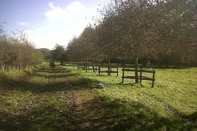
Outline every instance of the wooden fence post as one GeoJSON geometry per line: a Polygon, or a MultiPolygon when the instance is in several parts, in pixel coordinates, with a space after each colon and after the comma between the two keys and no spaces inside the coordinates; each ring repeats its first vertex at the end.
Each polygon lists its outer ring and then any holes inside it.
{"type": "Polygon", "coordinates": [[[117,67],[117,77],[118,75],[118,65],[117,67]]]}
{"type": "Polygon", "coordinates": [[[155,75],[155,70],[153,70],[153,74],[152,83],[152,87],[154,87],[155,75]]]}
{"type": "Polygon", "coordinates": [[[79,64],[77,60],[77,67],[79,71],[79,64]]]}
{"type": "Polygon", "coordinates": [[[140,84],[142,81],[142,68],[140,68],[140,84]]]}
{"type": "Polygon", "coordinates": [[[122,83],[124,83],[124,67],[122,70],[122,83]]]}
{"type": "Polygon", "coordinates": [[[101,71],[100,66],[100,64],[98,68],[99,68],[98,71],[99,76],[100,74],[100,69],[101,71]]]}
{"type": "Polygon", "coordinates": [[[83,60],[83,68],[81,69],[85,70],[85,62],[83,60]]]}
{"type": "Polygon", "coordinates": [[[85,65],[85,69],[87,73],[87,70],[88,66],[87,68],[88,64],[86,60],[85,65]]]}

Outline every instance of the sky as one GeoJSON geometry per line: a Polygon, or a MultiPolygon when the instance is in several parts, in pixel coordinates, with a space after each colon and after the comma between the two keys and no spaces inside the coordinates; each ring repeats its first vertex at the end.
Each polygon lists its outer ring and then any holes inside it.
{"type": "Polygon", "coordinates": [[[5,33],[12,36],[13,34],[12,32],[18,33],[19,31],[23,31],[26,33],[28,40],[34,44],[35,48],[47,48],[51,50],[54,49],[55,45],[58,44],[66,47],[69,42],[74,36],[77,37],[81,34],[83,30],[87,25],[95,23],[95,20],[99,18],[100,14],[98,13],[97,9],[102,9],[108,2],[108,0],[0,0],[0,26],[1,24],[5,33]]]}

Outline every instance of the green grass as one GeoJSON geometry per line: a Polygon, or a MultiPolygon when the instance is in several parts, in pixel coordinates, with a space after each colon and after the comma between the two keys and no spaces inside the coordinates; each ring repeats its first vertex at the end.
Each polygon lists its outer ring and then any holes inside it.
{"type": "Polygon", "coordinates": [[[14,71],[6,73],[7,72],[1,72],[1,76],[5,75],[4,76],[4,81],[1,81],[0,94],[0,130],[4,131],[5,130],[35,131],[39,130],[42,131],[47,131],[66,130],[70,127],[68,126],[70,113],[72,106],[72,95],[69,88],[66,84],[65,77],[64,79],[65,71],[60,67],[56,67],[59,69],[52,71],[47,65],[46,63],[41,66],[37,67],[33,69],[34,71],[27,73],[28,72],[23,70],[19,71],[14,71]]]}
{"type": "MultiPolygon", "coordinates": [[[[71,84],[78,92],[79,95],[80,91],[85,97],[91,97],[95,96],[96,100],[87,101],[88,109],[84,109],[87,117],[93,117],[91,124],[108,123],[104,121],[109,121],[110,125],[105,125],[105,130],[115,131],[119,130],[124,131],[136,131],[140,130],[155,131],[197,131],[197,68],[179,69],[156,69],[156,79],[154,88],[151,87],[151,81],[144,81],[140,84],[135,84],[133,79],[125,79],[125,83],[121,83],[121,69],[119,69],[119,74],[118,78],[115,73],[110,76],[103,74],[99,76],[97,72],[88,71],[87,74],[83,69],[78,70],[77,67],[69,66],[57,66],[55,70],[51,70],[46,62],[40,66],[36,67],[30,71],[24,70],[17,70],[9,72],[0,72],[0,130],[5,131],[3,130],[38,131],[51,131],[72,130],[69,128],[75,124],[70,122],[73,108],[73,100],[71,84]],[[103,84],[104,88],[98,88],[96,84],[100,82],[103,84]],[[87,89],[91,89],[93,94],[89,94],[87,89]],[[105,118],[101,116],[103,115],[107,118],[95,120],[97,118],[105,118]]],[[[96,125],[95,127],[91,129],[97,129],[96,125]]],[[[87,108],[84,103],[84,108],[87,108]]],[[[84,98],[80,100],[85,100],[84,98]]]]}
{"type": "Polygon", "coordinates": [[[169,130],[197,130],[197,68],[179,69],[156,69],[156,76],[155,87],[151,89],[151,81],[143,81],[142,84],[134,84],[134,80],[128,79],[122,84],[121,81],[121,69],[119,69],[120,74],[117,78],[115,74],[111,76],[107,76],[105,73],[98,77],[98,73],[93,73],[92,71],[88,71],[86,74],[84,70],[79,70],[76,68],[71,67],[67,67],[74,73],[81,75],[81,77],[92,80],[89,84],[95,87],[95,92],[97,92],[99,99],[107,108],[111,112],[114,119],[114,129],[125,130],[160,130],[164,131],[169,130]],[[103,89],[96,88],[97,81],[103,83],[104,87],[103,89]]]}

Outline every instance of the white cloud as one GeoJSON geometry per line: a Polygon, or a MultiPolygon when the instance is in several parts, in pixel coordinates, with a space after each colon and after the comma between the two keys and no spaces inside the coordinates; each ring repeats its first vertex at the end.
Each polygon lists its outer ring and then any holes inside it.
{"type": "Polygon", "coordinates": [[[71,13],[81,13],[82,11],[86,11],[87,9],[87,7],[79,2],[80,1],[76,1],[69,4],[69,5],[64,8],[58,7],[60,6],[55,6],[54,3],[50,2],[49,1],[48,6],[52,9],[48,11],[43,15],[45,17],[43,18],[48,18],[50,20],[69,19],[67,18],[72,17],[73,14],[71,13]]]}
{"type": "Polygon", "coordinates": [[[49,4],[48,4],[51,9],[52,10],[47,11],[44,15],[44,17],[48,18],[50,20],[67,19],[68,17],[68,16],[67,12],[63,9],[59,7],[55,7],[51,1],[49,4]]]}
{"type": "Polygon", "coordinates": [[[57,8],[53,5],[53,2],[49,2],[48,6],[49,4],[49,8],[50,7],[53,9],[57,8]]]}
{"type": "Polygon", "coordinates": [[[76,1],[72,3],[66,7],[67,10],[71,12],[77,13],[83,11],[87,9],[86,6],[82,5],[79,1],[76,1]]]}
{"type": "Polygon", "coordinates": [[[18,24],[22,26],[28,26],[28,23],[26,22],[19,22],[18,24]]]}
{"type": "Polygon", "coordinates": [[[38,23],[34,25],[34,29],[32,33],[29,34],[29,39],[34,42],[37,48],[44,47],[51,49],[55,46],[56,42],[57,43],[61,45],[67,46],[68,42],[75,36],[79,36],[80,34],[83,30],[89,23],[93,24],[94,22],[95,17],[97,17],[97,11],[96,9],[98,5],[97,3],[94,3],[94,5],[84,5],[78,1],[75,1],[66,6],[62,5],[61,7],[57,6],[53,3],[51,2],[47,4],[50,8],[50,10],[46,12],[43,16],[49,20],[50,21],[41,21],[45,23],[38,23]],[[94,19],[91,18],[94,16],[94,19]]]}

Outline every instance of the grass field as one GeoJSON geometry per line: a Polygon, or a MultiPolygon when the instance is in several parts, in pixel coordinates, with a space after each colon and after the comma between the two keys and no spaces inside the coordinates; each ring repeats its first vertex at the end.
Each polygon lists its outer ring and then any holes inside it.
{"type": "Polygon", "coordinates": [[[0,131],[18,131],[16,130],[24,131],[32,131],[41,130],[39,131],[63,130],[68,129],[68,120],[72,106],[72,92],[71,94],[66,81],[64,72],[61,73],[62,68],[59,68],[56,72],[49,69],[46,64],[35,68],[31,72],[23,71],[14,71],[7,73],[1,72],[2,79],[1,77],[0,92],[0,131]]]}
{"type": "Polygon", "coordinates": [[[114,123],[115,129],[124,130],[164,130],[197,130],[197,68],[179,69],[156,69],[156,78],[155,87],[151,89],[151,81],[143,81],[142,84],[134,84],[134,80],[129,79],[125,79],[124,84],[121,84],[121,69],[119,69],[120,74],[117,78],[115,74],[108,76],[104,74],[100,76],[96,73],[89,71],[86,74],[84,70],[78,70],[72,67],[68,67],[72,72],[76,73],[82,77],[93,80],[91,81],[93,88],[96,84],[96,82],[100,82],[104,85],[104,89],[95,89],[98,95],[100,100],[108,109],[112,114],[114,118],[114,123]]]}
{"type": "Polygon", "coordinates": [[[197,131],[197,68],[177,69],[156,69],[156,79],[154,88],[151,88],[151,81],[143,81],[142,84],[134,84],[134,80],[126,79],[124,83],[121,83],[121,69],[118,69],[120,73],[118,77],[114,74],[108,76],[104,74],[99,76],[97,72],[88,71],[87,74],[83,69],[78,70],[77,67],[69,66],[57,66],[55,70],[51,70],[46,63],[36,67],[29,72],[25,70],[6,72],[0,72],[0,131],[60,131],[89,130],[132,131],[146,130],[149,131],[197,131]],[[104,88],[97,87],[97,83],[103,83],[104,88]]]}

